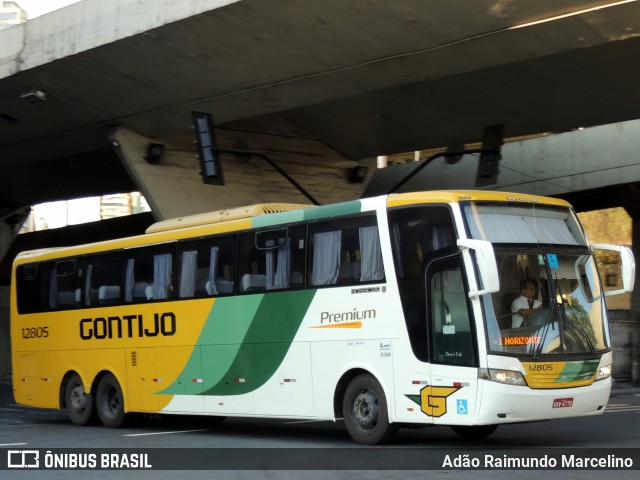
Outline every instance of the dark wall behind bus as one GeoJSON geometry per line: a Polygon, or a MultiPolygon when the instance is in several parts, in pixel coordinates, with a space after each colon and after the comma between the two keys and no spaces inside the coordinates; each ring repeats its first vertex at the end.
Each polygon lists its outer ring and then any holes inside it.
{"type": "Polygon", "coordinates": [[[10,377],[12,369],[11,364],[9,299],[11,275],[11,267],[14,259],[19,252],[34,249],[75,245],[143,234],[147,227],[155,221],[151,213],[141,213],[139,214],[84,224],[18,235],[12,244],[10,249],[0,263],[0,380],[4,380],[10,377]]]}

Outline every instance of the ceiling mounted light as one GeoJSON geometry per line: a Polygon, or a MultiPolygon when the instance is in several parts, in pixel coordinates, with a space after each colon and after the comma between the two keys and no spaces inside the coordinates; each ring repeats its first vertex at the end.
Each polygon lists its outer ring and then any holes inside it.
{"type": "Polygon", "coordinates": [[[39,103],[47,101],[47,94],[43,90],[36,86],[31,86],[26,89],[20,94],[20,98],[28,101],[32,103],[39,103]]]}
{"type": "Polygon", "coordinates": [[[151,164],[158,164],[163,156],[165,149],[165,145],[157,143],[148,143],[147,149],[146,156],[144,157],[147,162],[151,164]]]}
{"type": "Polygon", "coordinates": [[[369,169],[367,166],[355,166],[351,171],[350,179],[351,183],[363,183],[368,173],[369,169]]]}

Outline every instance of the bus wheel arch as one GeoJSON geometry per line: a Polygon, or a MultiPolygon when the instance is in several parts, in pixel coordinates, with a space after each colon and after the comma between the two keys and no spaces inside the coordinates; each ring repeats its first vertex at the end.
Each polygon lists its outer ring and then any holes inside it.
{"type": "Polygon", "coordinates": [[[364,373],[370,373],[365,370],[360,368],[355,368],[345,372],[338,381],[334,391],[333,406],[335,418],[343,418],[343,400],[346,389],[350,382],[357,376],[364,373]]]}
{"type": "Polygon", "coordinates": [[[125,397],[120,383],[115,375],[108,371],[102,371],[96,378],[94,382],[93,391],[95,391],[95,398],[96,412],[101,422],[105,427],[114,428],[120,428],[128,426],[131,422],[132,418],[132,414],[126,411],[125,397]]]}
{"type": "Polygon", "coordinates": [[[74,425],[83,426],[97,424],[98,418],[93,388],[89,393],[85,393],[84,383],[80,375],[74,371],[69,371],[64,377],[61,383],[60,394],[60,407],[66,410],[70,420],[74,425]]]}
{"type": "Polygon", "coordinates": [[[334,400],[334,407],[337,400],[342,404],[339,411],[344,419],[346,429],[356,443],[371,445],[387,443],[394,437],[399,425],[389,422],[389,410],[385,392],[381,384],[374,375],[364,370],[355,369],[344,374],[338,383],[334,400]]]}

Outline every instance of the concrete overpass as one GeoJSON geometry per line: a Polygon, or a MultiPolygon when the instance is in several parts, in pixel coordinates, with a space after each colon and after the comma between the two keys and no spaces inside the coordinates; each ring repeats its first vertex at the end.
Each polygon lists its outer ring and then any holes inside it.
{"type": "MultiPolygon", "coordinates": [[[[211,112],[218,126],[219,144],[229,148],[241,139],[252,148],[266,151],[322,203],[359,197],[366,184],[351,184],[348,174],[355,165],[373,166],[373,156],[479,141],[484,125],[505,122],[507,136],[531,135],[634,121],[640,109],[636,78],[640,78],[640,5],[637,1],[467,0],[331,0],[302,3],[296,0],[191,0],[185,3],[168,0],[87,0],[0,32],[0,208],[5,252],[25,208],[39,202],[139,189],[146,195],[157,219],[263,201],[307,201],[301,194],[268,165],[253,159],[248,163],[224,156],[225,185],[203,185],[189,130],[191,110],[211,112]],[[144,159],[149,142],[167,145],[160,164],[151,164],[144,159]]],[[[603,184],[603,175],[582,175],[579,137],[572,136],[563,155],[575,159],[563,174],[583,179],[561,194],[596,189],[613,204],[635,205],[640,172],[634,157],[617,156],[615,167],[625,171],[603,184]]],[[[545,181],[557,177],[559,163],[549,160],[550,170],[536,171],[537,162],[522,161],[519,172],[545,181]]],[[[474,178],[476,165],[461,161],[455,178],[474,178]]],[[[556,152],[548,149],[541,156],[551,159],[556,152]]]]}
{"type": "MultiPolygon", "coordinates": [[[[0,217],[40,201],[126,190],[159,170],[124,167],[108,135],[124,131],[141,147],[151,139],[173,146],[181,168],[194,167],[190,190],[199,193],[189,204],[208,208],[221,206],[220,188],[200,186],[188,132],[191,110],[210,111],[221,128],[221,144],[249,138],[249,146],[265,148],[286,164],[325,202],[360,193],[349,186],[345,169],[375,155],[477,141],[483,126],[504,121],[509,136],[561,131],[635,119],[640,108],[636,85],[640,47],[640,7],[636,1],[475,1],[333,0],[301,3],[294,0],[195,0],[188,2],[125,0],[114,3],[87,0],[0,32],[0,172],[4,180],[0,200],[0,217]],[[35,88],[46,96],[46,102],[28,93],[35,88]],[[304,175],[311,163],[314,175],[304,175]]],[[[160,197],[141,185],[160,217],[186,212],[166,212],[160,197]]],[[[246,177],[269,170],[239,170],[227,187],[242,186],[246,177]]],[[[252,199],[233,195],[224,187],[227,200],[236,204],[252,199]]],[[[273,192],[261,192],[263,201],[276,194],[282,199],[282,187],[273,192]]],[[[293,188],[284,194],[298,195],[293,188]]]]}

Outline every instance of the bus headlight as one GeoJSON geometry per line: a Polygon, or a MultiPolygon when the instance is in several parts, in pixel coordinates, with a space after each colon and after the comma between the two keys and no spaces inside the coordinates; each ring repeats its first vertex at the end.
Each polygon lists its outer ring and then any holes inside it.
{"type": "Polygon", "coordinates": [[[595,381],[603,380],[609,378],[611,375],[611,365],[606,365],[599,368],[596,377],[595,381]]]}
{"type": "Polygon", "coordinates": [[[492,369],[479,369],[479,378],[505,384],[520,386],[528,386],[523,376],[520,372],[508,370],[492,369]]]}

